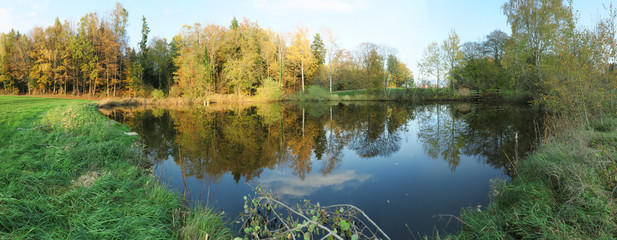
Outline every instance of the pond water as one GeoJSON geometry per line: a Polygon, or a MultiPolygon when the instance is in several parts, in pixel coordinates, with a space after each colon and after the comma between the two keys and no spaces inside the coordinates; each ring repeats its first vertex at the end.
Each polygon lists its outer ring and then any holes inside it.
{"type": "Polygon", "coordinates": [[[324,205],[347,203],[362,208],[392,239],[412,239],[417,236],[456,231],[460,225],[456,221],[437,217],[441,214],[458,215],[462,208],[485,206],[489,202],[490,180],[499,178],[508,181],[513,175],[511,163],[523,157],[537,145],[538,134],[537,130],[544,118],[542,112],[528,106],[455,104],[410,105],[385,102],[357,102],[353,103],[280,103],[249,105],[214,105],[185,109],[101,109],[102,113],[112,119],[126,124],[142,138],[146,146],[145,153],[155,164],[155,172],[166,185],[179,192],[192,202],[199,202],[224,211],[229,222],[236,220],[243,209],[245,195],[252,195],[252,187],[260,185],[282,201],[292,206],[306,198],[324,205]]]}

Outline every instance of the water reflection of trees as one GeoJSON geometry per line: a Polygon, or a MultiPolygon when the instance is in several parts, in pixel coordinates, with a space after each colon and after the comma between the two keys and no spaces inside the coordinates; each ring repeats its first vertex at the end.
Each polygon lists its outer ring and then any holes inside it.
{"type": "Polygon", "coordinates": [[[426,154],[433,159],[444,159],[448,164],[453,172],[459,164],[461,155],[474,156],[497,168],[504,168],[505,173],[512,176],[512,165],[516,158],[521,158],[532,150],[537,144],[536,132],[535,126],[541,126],[544,118],[542,112],[537,109],[512,105],[500,105],[496,106],[484,105],[472,106],[469,112],[461,113],[460,109],[467,109],[471,106],[450,105],[424,106],[424,110],[418,111],[420,116],[418,138],[422,142],[426,154]]]}
{"type": "Polygon", "coordinates": [[[499,112],[489,108],[473,107],[471,113],[460,114],[454,105],[439,105],[415,106],[390,103],[359,103],[355,104],[268,104],[253,106],[232,106],[221,109],[203,108],[176,110],[123,111],[118,110],[105,113],[110,117],[127,124],[142,137],[147,147],[145,152],[156,161],[172,159],[179,165],[184,175],[215,182],[228,172],[232,174],[237,183],[242,177],[247,181],[258,178],[266,168],[288,167],[303,180],[314,167],[321,166],[319,170],[322,175],[328,175],[339,167],[346,146],[363,158],[388,157],[400,150],[402,141],[408,129],[408,125],[414,118],[419,123],[418,136],[428,156],[445,160],[454,172],[462,155],[478,156],[495,167],[505,166],[504,159],[514,156],[514,133],[519,132],[519,152],[525,152],[535,145],[529,132],[536,115],[525,112],[531,110],[518,107],[502,107],[499,112]]]}

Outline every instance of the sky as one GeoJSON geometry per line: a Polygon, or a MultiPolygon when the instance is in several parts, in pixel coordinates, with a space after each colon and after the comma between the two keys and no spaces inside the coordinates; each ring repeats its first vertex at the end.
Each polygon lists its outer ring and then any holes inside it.
{"type": "MultiPolygon", "coordinates": [[[[136,47],[141,38],[141,18],[145,15],[150,31],[149,40],[156,36],[170,40],[175,35],[179,33],[183,25],[190,25],[197,23],[229,26],[233,16],[240,21],[244,18],[255,21],[263,28],[269,28],[277,32],[292,32],[300,25],[307,27],[312,35],[323,32],[325,26],[334,33],[340,47],[351,50],[363,42],[369,42],[386,45],[397,49],[399,59],[406,63],[418,80],[417,62],[420,58],[425,47],[432,41],[440,42],[447,38],[450,31],[454,29],[461,39],[461,44],[468,41],[482,41],[487,34],[498,29],[510,34],[511,30],[501,9],[506,0],[476,0],[472,1],[450,0],[230,0],[208,1],[125,0],[120,2],[129,12],[129,22],[128,31],[131,46],[136,47]]],[[[76,22],[87,13],[94,12],[107,16],[117,1],[55,0],[0,0],[0,32],[7,32],[13,29],[26,33],[36,26],[46,27],[52,24],[56,17],[76,22]]],[[[603,6],[611,0],[578,0],[573,3],[574,9],[578,11],[581,25],[591,26],[607,13],[603,6]]]]}

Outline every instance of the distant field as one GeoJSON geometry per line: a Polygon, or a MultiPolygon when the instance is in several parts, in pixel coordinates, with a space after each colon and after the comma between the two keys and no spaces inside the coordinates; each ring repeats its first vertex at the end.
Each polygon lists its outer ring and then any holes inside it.
{"type": "Polygon", "coordinates": [[[46,98],[15,96],[6,96],[0,95],[0,136],[3,140],[8,136],[14,134],[17,127],[25,128],[29,128],[34,125],[40,120],[39,116],[49,110],[53,108],[73,103],[88,102],[93,102],[90,100],[68,99],[46,98]]]}

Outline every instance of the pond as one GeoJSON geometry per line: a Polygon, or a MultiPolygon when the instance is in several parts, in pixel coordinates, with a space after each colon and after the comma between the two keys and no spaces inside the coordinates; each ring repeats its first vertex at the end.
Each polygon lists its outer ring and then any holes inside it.
{"type": "Polygon", "coordinates": [[[102,113],[112,119],[126,124],[142,138],[145,145],[144,153],[155,163],[155,172],[166,185],[185,196],[187,200],[223,210],[228,221],[233,222],[243,210],[243,195],[253,195],[252,188],[259,185],[283,202],[293,206],[305,199],[325,205],[344,203],[352,204],[363,210],[393,239],[409,239],[418,236],[457,231],[459,222],[438,216],[442,214],[458,215],[462,208],[478,208],[488,204],[492,178],[508,181],[515,173],[512,169],[512,164],[533,150],[537,142],[544,117],[543,112],[532,107],[516,105],[438,104],[426,105],[413,105],[388,102],[354,102],[350,103],[278,103],[247,105],[217,105],[179,109],[101,109],[102,113]]]}

